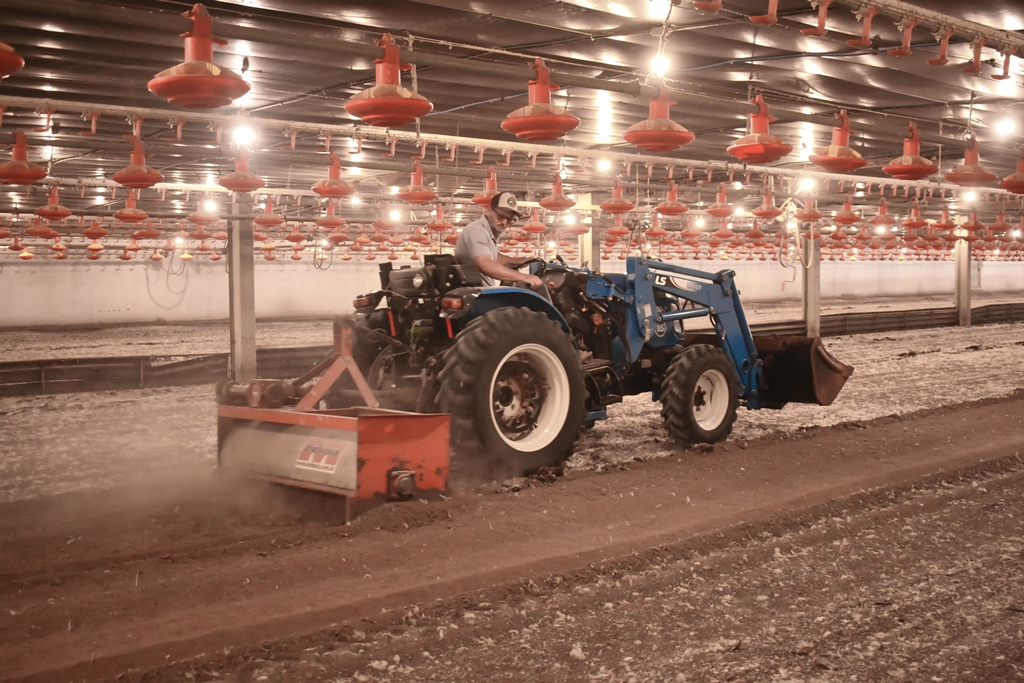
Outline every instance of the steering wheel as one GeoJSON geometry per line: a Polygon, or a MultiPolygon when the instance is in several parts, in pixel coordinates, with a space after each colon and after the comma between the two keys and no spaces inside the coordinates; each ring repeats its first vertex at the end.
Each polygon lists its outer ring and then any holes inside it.
{"type": "Polygon", "coordinates": [[[539,263],[541,267],[535,275],[540,276],[545,272],[547,263],[546,261],[538,257],[534,257],[522,263],[514,269],[519,270],[526,266],[530,265],[532,263],[539,263]]]}

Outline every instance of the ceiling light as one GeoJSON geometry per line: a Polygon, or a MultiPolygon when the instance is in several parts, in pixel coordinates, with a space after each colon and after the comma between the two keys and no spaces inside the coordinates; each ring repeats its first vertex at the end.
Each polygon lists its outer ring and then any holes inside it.
{"type": "Polygon", "coordinates": [[[670,60],[663,54],[658,54],[651,60],[651,72],[660,77],[664,76],[665,72],[669,70],[670,66],[670,60]]]}
{"type": "Polygon", "coordinates": [[[787,228],[792,231],[796,230],[798,226],[796,222],[791,220],[791,221],[787,222],[787,228]]]}
{"type": "Polygon", "coordinates": [[[256,138],[255,132],[250,128],[246,126],[240,126],[233,131],[232,138],[233,142],[243,146],[248,146],[254,142],[256,138]]]}
{"type": "Polygon", "coordinates": [[[179,237],[175,237],[175,244],[180,247],[184,245],[185,241],[183,237],[177,236],[179,237]]]}
{"type": "Polygon", "coordinates": [[[556,242],[552,240],[547,243],[548,248],[553,249],[554,249],[558,246],[556,242]]]}
{"type": "Polygon", "coordinates": [[[1005,137],[1013,134],[1016,128],[1015,122],[1012,118],[1006,117],[999,121],[996,125],[996,132],[1001,136],[1005,137]]]}
{"type": "Polygon", "coordinates": [[[705,227],[705,220],[701,217],[696,219],[696,227],[701,228],[705,227]]]}
{"type": "Polygon", "coordinates": [[[742,216],[745,212],[745,210],[741,207],[737,207],[734,211],[734,215],[738,216],[742,216]]]}
{"type": "Polygon", "coordinates": [[[815,182],[813,178],[805,177],[800,179],[799,184],[799,191],[807,191],[809,192],[815,190],[815,182]]]}
{"type": "Polygon", "coordinates": [[[565,216],[565,223],[571,225],[576,223],[576,219],[575,215],[571,214],[569,214],[565,216]]]}
{"type": "Polygon", "coordinates": [[[392,221],[399,221],[401,218],[401,212],[396,209],[390,212],[389,216],[392,221]]]}
{"type": "Polygon", "coordinates": [[[348,172],[352,175],[361,175],[363,170],[359,167],[350,167],[348,172]]]}
{"type": "Polygon", "coordinates": [[[213,212],[217,210],[217,205],[212,201],[207,201],[204,205],[205,210],[209,212],[213,212]]]}
{"type": "Polygon", "coordinates": [[[743,183],[740,181],[735,181],[733,184],[734,189],[739,190],[743,189],[743,183]]]}
{"type": "Polygon", "coordinates": [[[391,192],[390,190],[391,195],[397,195],[400,190],[400,186],[395,185],[391,187],[391,192]]]}
{"type": "Polygon", "coordinates": [[[351,203],[354,205],[359,205],[361,202],[361,198],[357,196],[353,196],[352,198],[351,196],[351,203]]]}
{"type": "Polygon", "coordinates": [[[602,172],[608,172],[611,168],[611,161],[607,159],[601,159],[598,163],[598,170],[602,172]]]}

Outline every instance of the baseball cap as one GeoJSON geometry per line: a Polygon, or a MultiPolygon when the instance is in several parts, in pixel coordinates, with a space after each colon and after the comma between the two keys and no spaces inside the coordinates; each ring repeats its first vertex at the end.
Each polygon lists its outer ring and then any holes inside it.
{"type": "Polygon", "coordinates": [[[518,218],[522,215],[518,208],[518,203],[513,193],[509,192],[502,192],[492,197],[490,206],[493,210],[504,209],[515,213],[518,218]]]}

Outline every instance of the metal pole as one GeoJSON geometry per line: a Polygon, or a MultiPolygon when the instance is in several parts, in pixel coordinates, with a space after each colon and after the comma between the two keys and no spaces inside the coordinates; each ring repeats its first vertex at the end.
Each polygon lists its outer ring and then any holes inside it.
{"type": "Polygon", "coordinates": [[[959,239],[955,246],[955,293],[956,307],[959,326],[966,327],[971,325],[971,275],[970,271],[971,265],[971,250],[970,245],[965,239],[959,239]]]}
{"type": "Polygon", "coordinates": [[[821,299],[821,248],[820,239],[809,239],[803,238],[803,254],[807,260],[803,264],[802,303],[803,319],[806,325],[806,336],[811,337],[821,337],[821,313],[820,309],[821,299]]]}
{"type": "MultiPolygon", "coordinates": [[[[598,270],[594,255],[597,254],[598,261],[600,257],[600,250],[595,251],[595,242],[598,238],[592,224],[586,234],[580,235],[577,246],[578,250],[579,261],[578,265],[582,268],[584,263],[588,263],[592,270],[598,270]]],[[[590,193],[582,193],[576,196],[577,206],[591,206],[592,197],[590,193]]]]}
{"type": "Polygon", "coordinates": [[[238,193],[231,207],[229,236],[228,240],[229,310],[231,353],[230,360],[230,379],[239,382],[248,382],[257,378],[255,322],[254,269],[254,238],[250,219],[252,196],[248,193],[238,193]]]}

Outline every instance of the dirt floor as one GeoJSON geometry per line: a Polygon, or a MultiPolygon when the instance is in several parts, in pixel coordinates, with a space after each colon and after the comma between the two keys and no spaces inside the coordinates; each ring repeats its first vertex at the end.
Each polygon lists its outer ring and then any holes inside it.
{"type": "Polygon", "coordinates": [[[0,681],[267,681],[735,681],[792,683],[899,681],[1001,682],[1024,679],[1024,376],[1024,325],[829,339],[832,352],[859,368],[836,405],[743,413],[730,442],[680,453],[658,431],[656,406],[638,397],[585,437],[563,476],[497,482],[439,499],[388,505],[367,511],[345,526],[340,500],[215,473],[211,387],[0,400],[0,681]]]}

